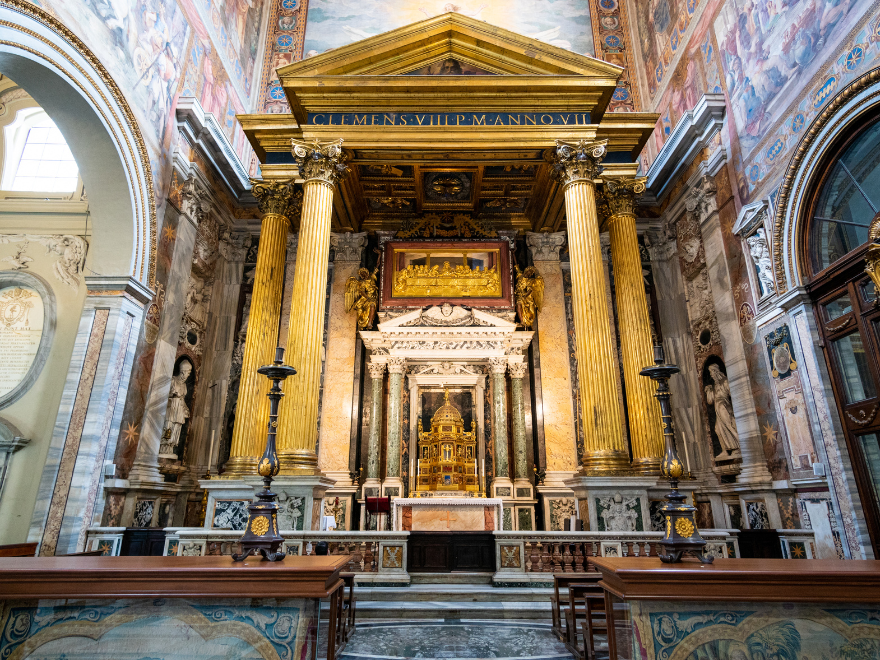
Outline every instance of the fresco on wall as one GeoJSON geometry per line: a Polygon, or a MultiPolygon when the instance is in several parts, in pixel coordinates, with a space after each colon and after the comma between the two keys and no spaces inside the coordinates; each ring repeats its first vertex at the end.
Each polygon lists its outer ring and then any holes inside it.
{"type": "Polygon", "coordinates": [[[317,54],[419,21],[453,11],[577,53],[590,55],[594,53],[589,7],[589,3],[583,0],[515,0],[504,2],[500,0],[462,0],[468,4],[457,4],[435,0],[406,0],[400,3],[389,0],[311,0],[308,7],[308,21],[305,38],[306,57],[317,54]]]}
{"type": "Polygon", "coordinates": [[[140,2],[103,2],[99,0],[88,0],[73,2],[58,0],[50,3],[41,3],[69,27],[93,49],[123,91],[138,117],[147,139],[154,152],[160,152],[173,124],[171,115],[176,92],[183,65],[182,59],[190,29],[185,17],[175,0],[147,0],[140,2]],[[154,127],[152,137],[148,127],[154,127]]]}
{"type": "Polygon", "coordinates": [[[784,2],[769,0],[728,0],[717,16],[714,25],[717,41],[723,54],[722,61],[731,108],[744,156],[750,154],[768,129],[780,118],[780,114],[792,103],[804,84],[833,53],[840,40],[857,22],[868,3],[851,0],[791,0],[784,2]]]}
{"type": "Polygon", "coordinates": [[[216,46],[218,55],[242,99],[250,99],[252,91],[252,83],[260,46],[261,27],[264,19],[266,6],[270,0],[181,0],[181,4],[191,3],[197,11],[213,42],[216,46]]]}
{"type": "Polygon", "coordinates": [[[643,57],[649,95],[653,98],[665,78],[671,63],[683,44],[683,38],[698,5],[698,0],[640,0],[631,4],[639,41],[638,46],[643,57]]]}

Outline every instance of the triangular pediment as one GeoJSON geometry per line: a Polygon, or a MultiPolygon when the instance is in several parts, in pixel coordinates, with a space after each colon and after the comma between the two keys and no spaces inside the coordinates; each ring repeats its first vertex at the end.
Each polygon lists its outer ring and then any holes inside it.
{"type": "Polygon", "coordinates": [[[325,52],[277,70],[295,120],[306,125],[310,114],[354,111],[391,112],[435,110],[454,111],[507,111],[513,98],[523,111],[588,113],[596,122],[605,112],[623,69],[592,57],[575,53],[458,13],[447,13],[325,52]]]}
{"type": "Polygon", "coordinates": [[[421,21],[316,55],[278,70],[280,79],[321,76],[359,75],[363,76],[416,74],[425,70],[421,75],[455,76],[456,72],[428,73],[429,69],[442,70],[442,66],[431,67],[453,59],[466,68],[499,75],[537,75],[582,76],[616,80],[622,72],[621,68],[592,57],[578,54],[459,13],[452,12],[421,21]]]}

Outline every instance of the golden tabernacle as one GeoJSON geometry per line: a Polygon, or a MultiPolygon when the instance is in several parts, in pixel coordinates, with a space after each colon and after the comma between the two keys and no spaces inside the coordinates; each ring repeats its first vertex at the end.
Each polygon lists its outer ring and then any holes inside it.
{"type": "Polygon", "coordinates": [[[423,432],[420,419],[418,424],[419,440],[418,480],[417,491],[471,491],[475,492],[479,490],[476,471],[476,436],[472,423],[472,432],[463,432],[463,419],[458,409],[449,402],[449,394],[447,389],[444,398],[444,404],[437,410],[432,418],[430,432],[423,432]]]}

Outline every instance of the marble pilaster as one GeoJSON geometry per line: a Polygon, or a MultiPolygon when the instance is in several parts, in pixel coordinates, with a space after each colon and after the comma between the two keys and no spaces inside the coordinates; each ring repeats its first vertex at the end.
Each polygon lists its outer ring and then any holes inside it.
{"type": "Polygon", "coordinates": [[[85,280],[88,288],[72,356],[32,518],[29,540],[40,542],[39,555],[46,556],[82,551],[87,528],[100,518],[102,509],[101,486],[104,462],[114,454],[137,341],[137,330],[143,318],[143,308],[152,293],[131,277],[87,276],[85,280]]]}
{"type": "Polygon", "coordinates": [[[542,411],[547,479],[560,482],[573,475],[578,466],[575,419],[573,407],[572,390],[563,284],[563,275],[558,254],[565,241],[564,232],[542,234],[529,232],[525,238],[532,257],[533,264],[544,280],[544,302],[537,319],[537,336],[540,355],[540,381],[543,407],[542,411]]]}
{"type": "Polygon", "coordinates": [[[345,290],[348,279],[356,274],[361,262],[363,250],[367,242],[366,233],[348,234],[331,234],[330,244],[334,252],[326,352],[323,382],[324,403],[321,413],[318,464],[319,470],[337,481],[340,486],[350,483],[349,470],[349,448],[351,437],[351,425],[357,421],[352,419],[352,402],[357,334],[357,316],[345,312],[345,290]]]}
{"type": "Polygon", "coordinates": [[[196,443],[190,454],[195,474],[215,473],[222,431],[223,413],[226,408],[235,337],[235,327],[246,252],[251,237],[244,233],[235,233],[222,236],[219,242],[220,257],[216,263],[210,306],[207,319],[205,344],[197,387],[193,399],[195,404],[188,438],[196,443]]]}
{"type": "Polygon", "coordinates": [[[706,256],[706,261],[714,308],[719,328],[724,355],[731,400],[740,443],[742,462],[741,470],[737,477],[737,483],[753,486],[770,486],[771,478],[764,454],[760,428],[739,324],[739,318],[731,290],[731,281],[715,194],[716,190],[714,180],[709,176],[702,176],[687,199],[687,212],[695,215],[699,222],[706,256]]]}
{"type": "Polygon", "coordinates": [[[382,493],[386,496],[403,496],[400,464],[401,458],[402,402],[403,377],[405,369],[405,358],[393,357],[388,359],[387,364],[389,375],[389,393],[386,464],[386,477],[382,486],[382,493]]]}
{"type": "MultiPolygon", "coordinates": [[[[133,486],[139,482],[147,484],[161,484],[165,479],[158,469],[158,457],[179,340],[179,330],[184,311],[192,266],[193,251],[197,230],[194,208],[196,201],[183,204],[183,211],[178,220],[176,235],[165,291],[165,299],[157,338],[155,344],[155,353],[137,451],[129,476],[133,486]]],[[[165,214],[172,211],[170,205],[165,214]]],[[[193,193],[193,197],[197,197],[199,193],[193,193]]]]}

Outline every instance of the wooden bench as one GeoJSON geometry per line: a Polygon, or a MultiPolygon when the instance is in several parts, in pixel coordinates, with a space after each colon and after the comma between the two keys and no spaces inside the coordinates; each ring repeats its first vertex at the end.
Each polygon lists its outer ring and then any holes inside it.
{"type": "Polygon", "coordinates": [[[608,633],[608,623],[606,613],[606,601],[604,596],[591,596],[586,597],[586,619],[581,623],[582,633],[584,640],[584,660],[608,660],[610,656],[608,633]]]}
{"type": "Polygon", "coordinates": [[[551,597],[552,630],[561,641],[565,641],[567,637],[565,618],[562,612],[569,600],[568,595],[568,585],[578,583],[595,583],[602,577],[596,572],[583,572],[579,573],[570,573],[554,574],[554,593],[551,597]]]}
{"type": "Polygon", "coordinates": [[[604,621],[604,590],[598,584],[598,579],[590,583],[574,583],[568,585],[569,597],[569,605],[565,610],[566,634],[565,645],[575,658],[579,660],[586,660],[586,645],[581,643],[579,632],[584,624],[588,623],[588,617],[594,615],[597,610],[596,605],[597,600],[601,605],[597,609],[602,611],[602,617],[604,621]]]}

